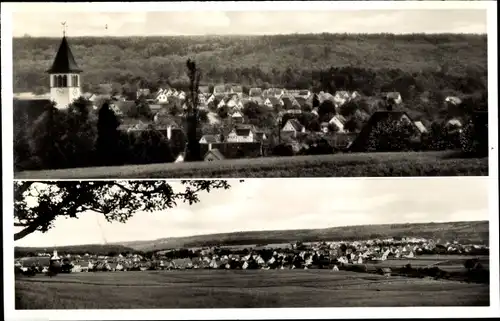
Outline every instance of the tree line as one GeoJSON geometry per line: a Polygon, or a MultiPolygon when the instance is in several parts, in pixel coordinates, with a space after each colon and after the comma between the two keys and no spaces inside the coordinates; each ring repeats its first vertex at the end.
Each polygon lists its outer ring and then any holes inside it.
{"type": "MultiPolygon", "coordinates": [[[[155,89],[171,84],[188,88],[189,80],[184,71],[186,58],[192,57],[203,71],[203,84],[232,83],[263,87],[270,86],[311,89],[321,87],[320,72],[334,66],[347,69],[345,73],[337,70],[340,84],[344,74],[351,75],[346,87],[353,86],[366,94],[389,88],[407,86],[413,82],[416,88],[441,89],[460,91],[481,87],[486,82],[487,62],[486,35],[356,35],[321,34],[309,35],[243,36],[211,37],[154,37],[104,38],[86,37],[69,39],[75,57],[85,73],[84,90],[97,90],[97,84],[112,83],[119,90],[136,86],[155,89]]],[[[14,91],[48,90],[48,77],[44,72],[52,62],[60,40],[47,38],[13,38],[14,91]]]]}

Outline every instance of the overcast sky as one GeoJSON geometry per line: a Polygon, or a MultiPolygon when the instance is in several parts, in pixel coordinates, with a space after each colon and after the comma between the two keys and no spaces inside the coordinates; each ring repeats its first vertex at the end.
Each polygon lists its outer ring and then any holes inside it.
{"type": "Polygon", "coordinates": [[[488,220],[488,177],[450,177],[442,178],[368,179],[255,179],[242,182],[232,181],[232,188],[228,190],[214,191],[200,196],[201,202],[192,206],[185,205],[163,212],[137,214],[126,223],[108,223],[101,216],[91,213],[81,215],[80,219],[58,219],[55,223],[55,227],[44,234],[36,232],[16,242],[15,246],[50,246],[144,240],[152,240],[158,238],[241,231],[313,228],[321,228],[352,225],[418,222],[434,222],[488,220]]]}
{"type": "MultiPolygon", "coordinates": [[[[67,35],[72,36],[127,36],[138,35],[142,36],[165,35],[197,35],[216,34],[220,35],[241,34],[269,34],[314,33],[328,32],[333,33],[487,33],[486,10],[438,10],[434,9],[424,10],[382,10],[344,11],[340,10],[312,11],[193,11],[179,12],[80,12],[58,11],[55,4],[30,4],[21,11],[13,14],[13,37],[20,37],[26,34],[35,37],[47,36],[58,37],[62,35],[61,22],[67,21],[67,35]],[[40,10],[47,11],[48,5],[56,8],[45,14],[40,10]]],[[[363,7],[362,1],[358,7],[363,7]]]]}

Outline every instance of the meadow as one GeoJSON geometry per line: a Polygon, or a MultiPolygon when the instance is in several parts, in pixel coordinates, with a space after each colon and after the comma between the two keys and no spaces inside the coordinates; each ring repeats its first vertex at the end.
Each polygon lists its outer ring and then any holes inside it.
{"type": "Polygon", "coordinates": [[[248,270],[244,271],[222,270],[186,270],[184,271],[161,271],[61,274],[54,278],[40,275],[32,278],[18,277],[15,282],[15,295],[16,309],[114,309],[163,308],[268,308],[291,307],[373,307],[424,306],[489,306],[489,285],[437,280],[425,278],[386,277],[377,275],[342,271],[320,270],[248,270]]]}
{"type": "Polygon", "coordinates": [[[269,157],[246,159],[235,159],[212,162],[170,163],[105,167],[90,167],[69,169],[15,172],[15,179],[89,179],[122,178],[234,178],[245,177],[249,178],[276,177],[375,177],[414,176],[488,176],[488,158],[465,158],[453,151],[438,152],[402,152],[380,153],[353,153],[325,155],[282,157],[269,157]]]}

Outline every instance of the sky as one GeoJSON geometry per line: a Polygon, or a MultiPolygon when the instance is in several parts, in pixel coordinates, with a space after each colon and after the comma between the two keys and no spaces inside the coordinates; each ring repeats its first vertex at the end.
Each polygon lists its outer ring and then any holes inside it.
{"type": "MultiPolygon", "coordinates": [[[[193,205],[181,204],[176,208],[161,212],[136,214],[126,223],[109,223],[100,215],[90,212],[82,214],[79,219],[57,219],[53,228],[46,233],[37,232],[15,242],[15,246],[56,246],[127,241],[150,240],[161,238],[242,231],[322,228],[353,225],[488,220],[488,177],[435,177],[437,178],[373,179],[368,178],[352,179],[248,179],[243,182],[229,181],[232,187],[228,190],[216,190],[200,195],[200,203],[193,205]]],[[[174,181],[173,188],[178,189],[180,184],[174,181]]]]}
{"type": "Polygon", "coordinates": [[[61,22],[67,22],[67,36],[147,36],[202,35],[211,34],[224,35],[245,34],[254,35],[267,34],[320,33],[324,32],[335,33],[487,33],[486,10],[482,9],[448,10],[429,9],[425,10],[365,10],[285,11],[225,11],[145,12],[84,12],[58,11],[55,3],[51,5],[54,9],[46,15],[40,12],[40,6],[47,8],[47,4],[31,4],[21,8],[24,10],[13,13],[13,37],[20,37],[27,35],[34,37],[60,37],[62,33],[61,22]]]}

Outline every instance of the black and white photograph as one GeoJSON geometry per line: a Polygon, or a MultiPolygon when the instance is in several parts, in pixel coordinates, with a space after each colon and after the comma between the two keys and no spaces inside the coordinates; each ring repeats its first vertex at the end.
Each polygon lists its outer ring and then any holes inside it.
{"type": "MultiPolygon", "coordinates": [[[[488,176],[488,38],[486,6],[476,1],[478,9],[400,9],[259,11],[257,7],[243,11],[160,11],[109,12],[56,10],[51,14],[39,14],[46,4],[27,5],[12,15],[13,130],[15,178],[22,179],[178,178],[301,177],[473,176],[488,176]]],[[[50,4],[55,10],[64,4],[50,4]]]]}
{"type": "Polygon", "coordinates": [[[499,266],[497,7],[496,1],[182,1],[161,2],[1,3],[3,272],[5,320],[156,320],[398,318],[500,317],[499,266]]]}
{"type": "Polygon", "coordinates": [[[142,309],[173,308],[243,308],[489,306],[489,250],[488,179],[479,177],[404,180],[390,179],[340,180],[302,179],[298,185],[295,179],[277,179],[166,181],[16,181],[14,185],[15,293],[16,309],[142,309]]]}

